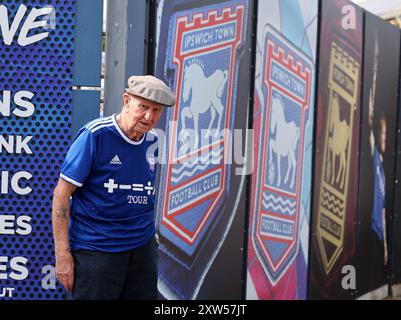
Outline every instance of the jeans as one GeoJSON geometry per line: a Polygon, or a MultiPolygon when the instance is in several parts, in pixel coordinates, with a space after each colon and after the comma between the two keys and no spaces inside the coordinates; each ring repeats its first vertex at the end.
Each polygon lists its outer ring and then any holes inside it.
{"type": "Polygon", "coordinates": [[[78,250],[73,252],[73,256],[75,261],[75,276],[73,290],[67,297],[73,300],[153,300],[157,299],[158,257],[158,245],[154,236],[151,241],[140,247],[128,251],[117,253],[112,253],[98,252],[87,250],[78,250]]]}

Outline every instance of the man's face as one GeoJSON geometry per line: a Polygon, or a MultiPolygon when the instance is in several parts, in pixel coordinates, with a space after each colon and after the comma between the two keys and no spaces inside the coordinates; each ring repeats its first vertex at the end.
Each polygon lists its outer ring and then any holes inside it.
{"type": "Polygon", "coordinates": [[[143,134],[149,131],[156,126],[162,114],[163,110],[163,106],[155,102],[125,93],[124,96],[124,112],[130,126],[130,129],[139,133],[143,134]]]}

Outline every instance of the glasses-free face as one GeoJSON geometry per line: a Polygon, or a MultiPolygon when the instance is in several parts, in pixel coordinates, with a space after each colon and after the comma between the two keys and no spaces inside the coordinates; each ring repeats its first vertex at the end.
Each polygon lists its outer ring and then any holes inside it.
{"type": "Polygon", "coordinates": [[[156,126],[162,114],[164,107],[161,105],[152,101],[135,96],[125,93],[124,96],[124,109],[123,107],[124,116],[129,127],[129,131],[134,131],[143,134],[149,131],[156,126]]]}

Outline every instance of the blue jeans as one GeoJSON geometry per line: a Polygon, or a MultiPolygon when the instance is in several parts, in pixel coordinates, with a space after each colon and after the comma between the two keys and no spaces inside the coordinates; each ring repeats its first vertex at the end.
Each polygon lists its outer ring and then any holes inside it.
{"type": "Polygon", "coordinates": [[[153,300],[157,299],[158,257],[158,245],[154,236],[151,241],[141,247],[136,248],[132,250],[118,253],[112,253],[98,252],[87,250],[78,250],[73,252],[73,256],[75,261],[75,276],[73,290],[67,297],[73,300],[153,300]]]}

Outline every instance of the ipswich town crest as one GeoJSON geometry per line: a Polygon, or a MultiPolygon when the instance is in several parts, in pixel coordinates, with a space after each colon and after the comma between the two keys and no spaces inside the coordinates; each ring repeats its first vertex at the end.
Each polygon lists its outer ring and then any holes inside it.
{"type": "Polygon", "coordinates": [[[262,74],[264,82],[263,88],[266,104],[263,109],[260,134],[259,155],[256,175],[258,188],[256,195],[253,215],[252,240],[258,258],[272,285],[276,285],[294,260],[298,252],[299,244],[299,226],[301,189],[305,123],[310,101],[312,64],[300,51],[269,26],[265,38],[264,62],[262,74]]]}
{"type": "Polygon", "coordinates": [[[343,251],[347,203],[349,187],[349,182],[354,119],[357,100],[359,75],[360,66],[340,43],[340,41],[334,40],[331,47],[329,81],[328,88],[329,94],[327,110],[322,172],[320,176],[319,205],[317,231],[317,239],[326,274],[330,272],[343,251]]]}
{"type": "MultiPolygon", "coordinates": [[[[171,49],[168,68],[175,71],[174,85],[177,101],[176,105],[167,116],[168,163],[161,173],[165,188],[162,192],[162,199],[159,203],[158,213],[160,217],[160,235],[171,243],[166,250],[171,250],[171,246],[188,257],[188,259],[179,258],[179,264],[186,264],[188,269],[208,236],[214,224],[221,216],[224,199],[227,195],[230,177],[230,166],[226,165],[231,142],[229,132],[233,127],[236,92],[236,60],[237,49],[241,44],[245,5],[237,4],[198,13],[187,13],[177,17],[171,26],[174,37],[174,45],[171,49]]],[[[173,259],[178,259],[176,254],[173,259]]]]}

